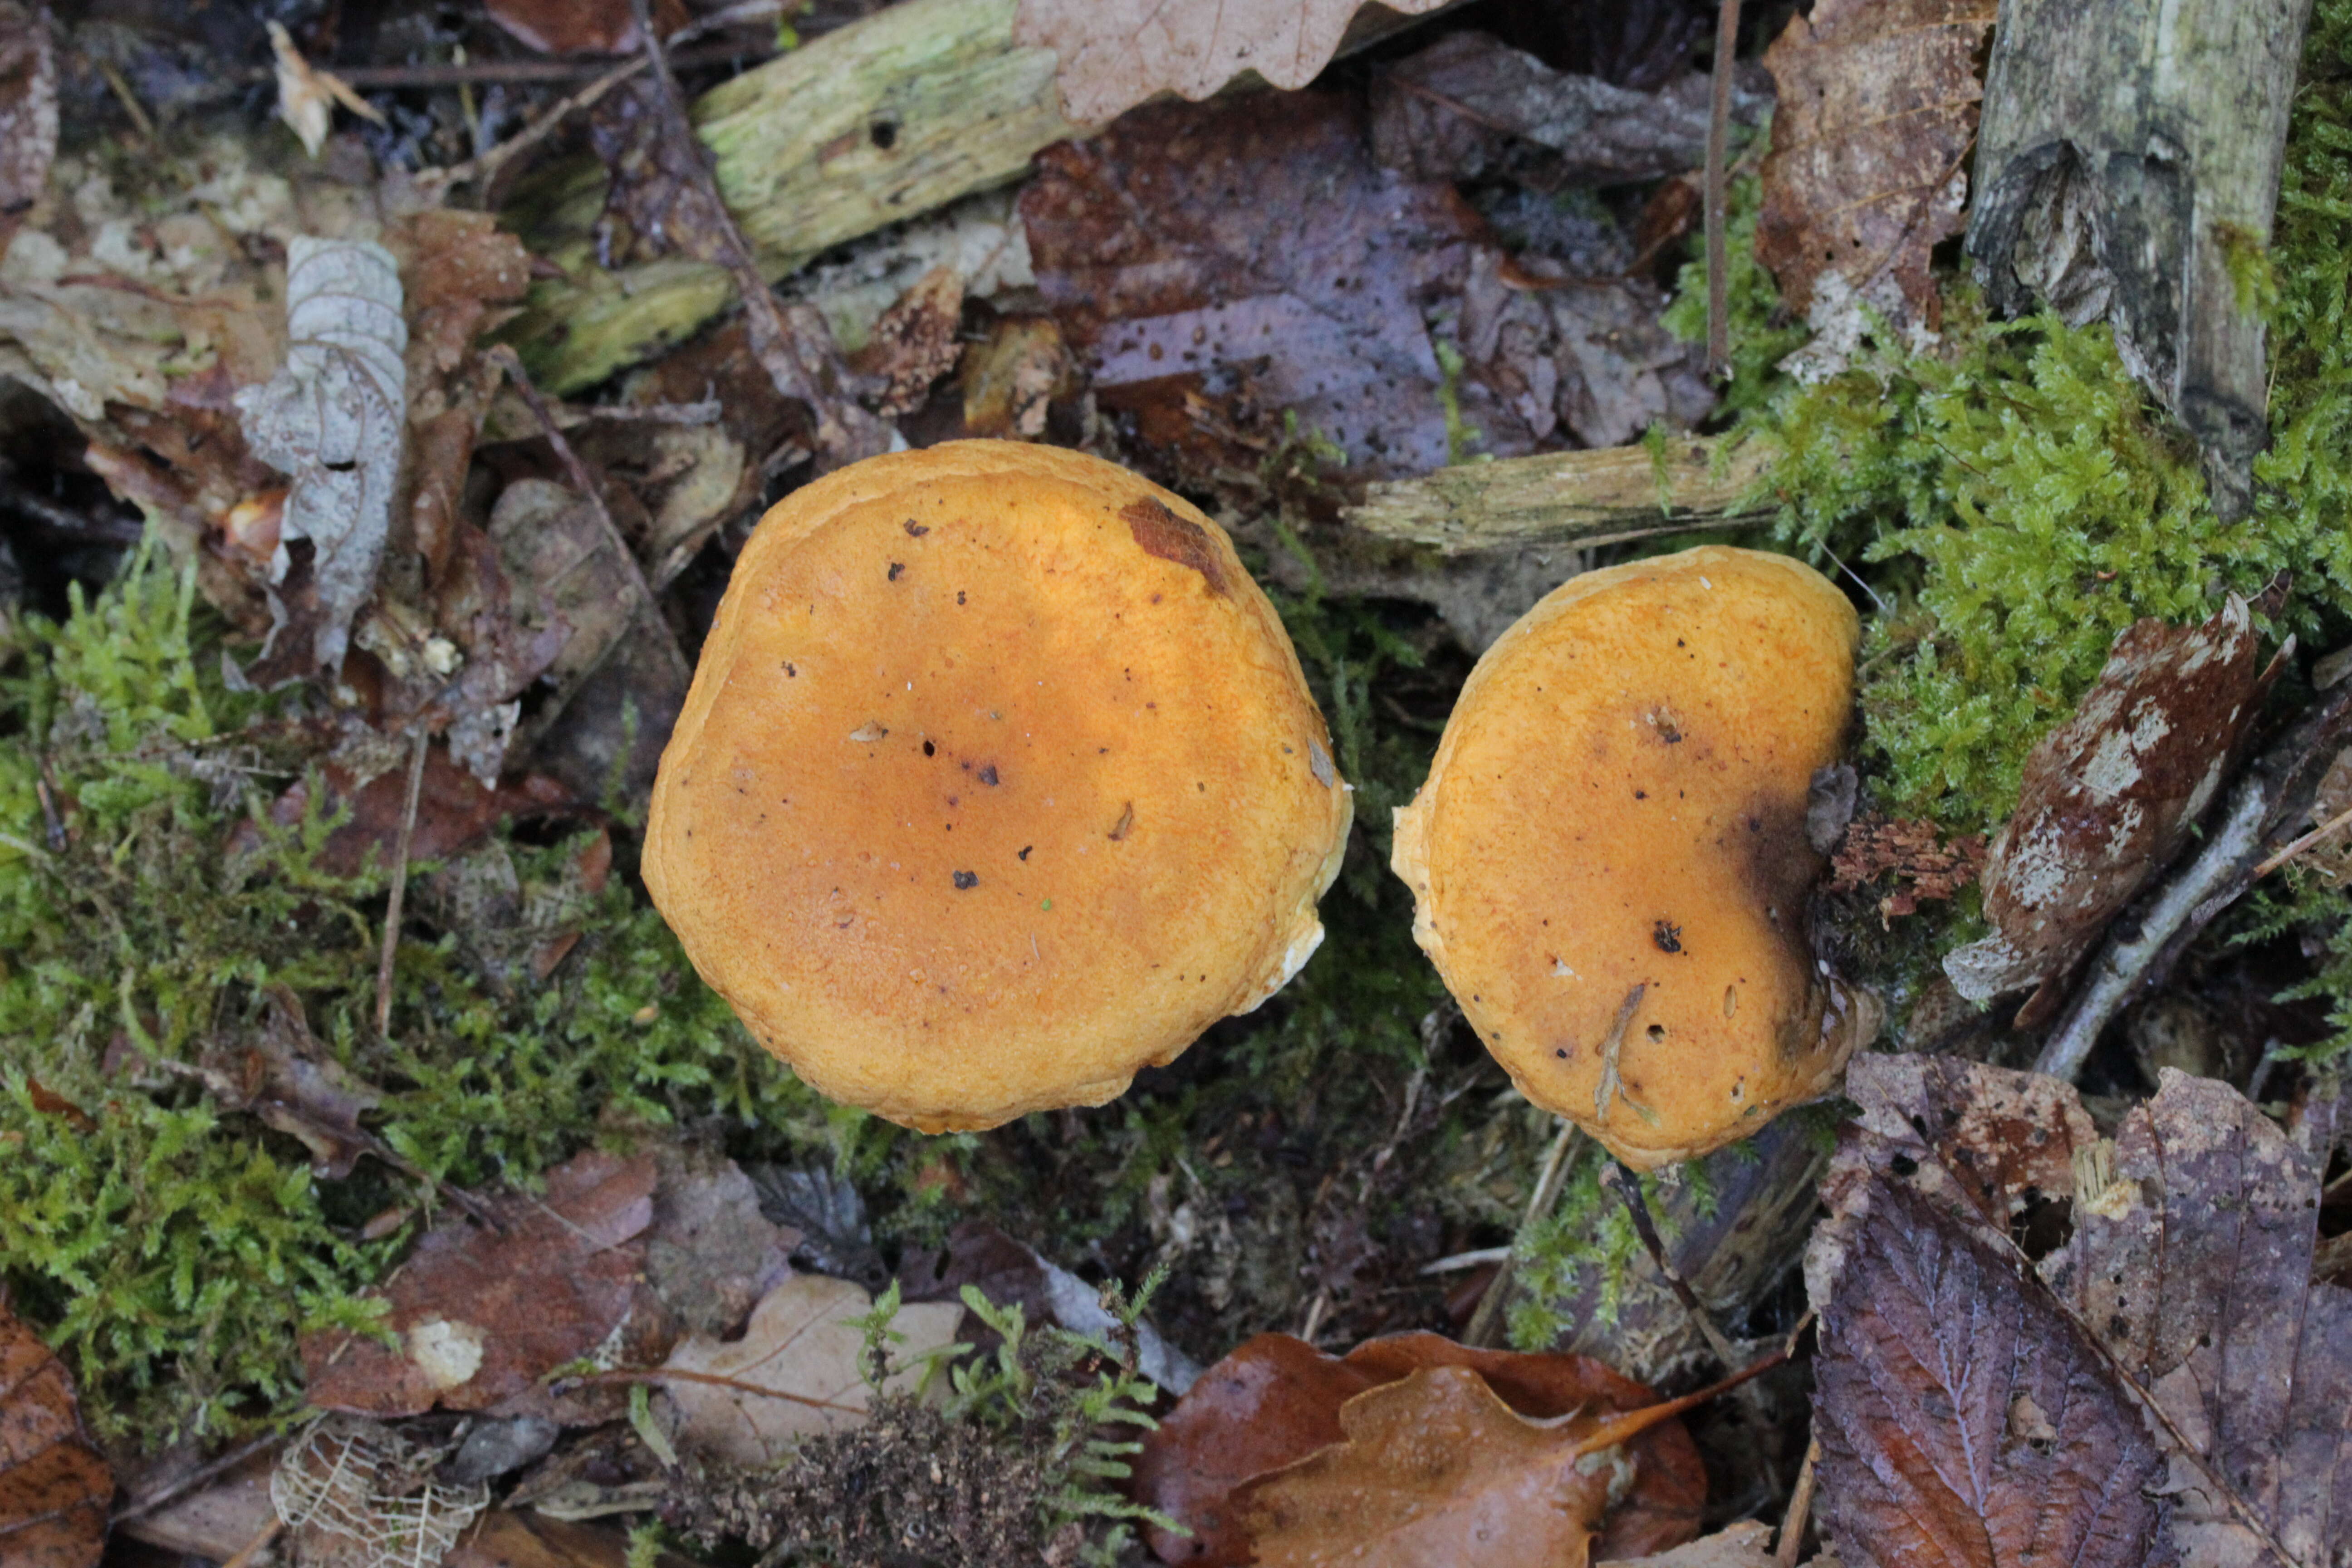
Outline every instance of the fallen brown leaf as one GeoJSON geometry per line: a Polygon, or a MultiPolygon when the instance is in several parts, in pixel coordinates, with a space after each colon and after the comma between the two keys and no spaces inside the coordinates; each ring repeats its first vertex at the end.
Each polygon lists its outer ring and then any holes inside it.
{"type": "Polygon", "coordinates": [[[114,1482],[110,1468],[82,1434],[75,1389],[66,1367],[34,1330],[0,1306],[0,1560],[16,1568],[95,1568],[103,1555],[114,1482]]]}
{"type": "Polygon", "coordinates": [[[361,1155],[383,1152],[380,1142],[360,1126],[359,1118],[380,1103],[381,1095],[352,1076],[311,1034],[299,997],[280,983],[266,989],[261,1023],[240,1039],[207,1052],[199,1068],[225,1110],[249,1111],[273,1129],[299,1139],[310,1151],[314,1173],[335,1181],[348,1177],[361,1155]]]}
{"type": "Polygon", "coordinates": [[[2221,610],[2198,626],[2143,618],[2117,637],[2099,679],[2071,716],[2042,739],[2027,759],[2019,805],[1987,852],[1982,877],[1984,910],[1995,934],[1947,955],[1944,969],[1962,995],[1979,1003],[2032,984],[2042,987],[2019,1016],[2024,1027],[2053,1014],[2073,970],[2126,902],[2175,857],[2226,778],[2271,678],[2257,663],[2258,640],[2246,603],[2232,595],[2221,610]]]}
{"type": "Polygon", "coordinates": [[[489,1200],[498,1232],[459,1219],[440,1226],[422,1238],[403,1268],[375,1294],[389,1304],[383,1325],[397,1337],[395,1345],[339,1331],[306,1335],[300,1343],[310,1403],[320,1408],[385,1416],[413,1415],[438,1405],[454,1410],[484,1409],[531,1388],[548,1371],[595,1350],[627,1319],[644,1260],[639,1237],[651,1218],[655,1169],[651,1159],[621,1160],[591,1151],[548,1173],[544,1194],[514,1194],[489,1200]]]}
{"type": "MultiPolygon", "coordinates": [[[[2053,1454],[2063,1443],[2125,1443],[2137,1433],[2153,1439],[2149,1492],[2169,1510],[2169,1536],[2188,1568],[2331,1562],[2352,1547],[2352,1502],[2335,1481],[2352,1462],[2352,1290],[2314,1282],[2319,1179],[2314,1157],[2228,1085],[2166,1069],[2156,1098],[2127,1114],[2111,1143],[2098,1138],[2070,1085],[2044,1077],[1939,1058],[1857,1058],[1847,1086],[1862,1114],[1845,1131],[1824,1191],[1833,1213],[1807,1256],[1808,1280],[1821,1304],[1896,1243],[1862,1235],[1853,1217],[1898,1193],[1912,1232],[1958,1237],[1992,1258],[1978,1308],[1950,1301],[1932,1313],[1945,1336],[1990,1321],[2014,1297],[2061,1314],[2066,1334],[2032,1339],[2011,1363],[2036,1375],[2032,1359],[2095,1345],[2096,1365],[2070,1382],[2063,1407],[2034,1393],[2032,1412],[2011,1406],[2011,1429],[2053,1454]],[[2127,1392],[2121,1438],[2075,1410],[2103,1410],[2101,1384],[2127,1392]],[[2040,1261],[2028,1273],[2020,1244],[2040,1261]]],[[[1873,1482],[1836,1481],[1824,1429],[1823,1507],[1835,1529],[1842,1507],[1874,1507],[1873,1482]]],[[[1942,1485],[1869,1447],[1855,1449],[1884,1483],[1924,1492],[1942,1485]]],[[[1898,1312],[1899,1282],[1880,1277],[1851,1297],[1853,1311],[1898,1312]]],[[[1843,1419],[1829,1404],[1831,1317],[1824,1311],[1823,1420],[1843,1419]]],[[[1994,1497],[1994,1511],[2039,1508],[2042,1492],[1994,1497]]],[[[2125,1496],[2083,1528],[2108,1529],[2134,1509],[2125,1496]]],[[[2324,1142],[2326,1105],[2309,1112],[2324,1142]]],[[[1879,1353],[1860,1363],[1867,1370],[1894,1364],[1879,1353]]],[[[2082,1484],[2099,1480],[2094,1459],[2082,1484]]]]}
{"type": "MultiPolygon", "coordinates": [[[[681,1447],[746,1468],[763,1468],[779,1461],[799,1437],[861,1423],[875,1390],[866,1380],[863,1331],[848,1321],[868,1312],[872,1298],[850,1280],[801,1274],[778,1286],[758,1304],[741,1338],[725,1342],[704,1336],[689,1337],[676,1347],[661,1372],[684,1375],[655,1378],[679,1415],[674,1437],[681,1447]]],[[[906,1340],[892,1346],[893,1356],[904,1363],[954,1342],[961,1306],[930,1302],[902,1307],[892,1326],[906,1340]]],[[[887,1392],[908,1391],[919,1384],[921,1365],[899,1372],[882,1385],[887,1392]]]]}
{"type": "Polygon", "coordinates": [[[1472,1560],[1493,1568],[1582,1568],[1607,1503],[1609,1466],[1580,1466],[1582,1425],[1572,1418],[1539,1424],[1514,1414],[1481,1378],[1465,1368],[1424,1369],[1351,1398],[1339,1411],[1344,1441],[1246,1488],[1255,1562],[1266,1568],[1311,1568],[1372,1559],[1397,1568],[1445,1568],[1472,1560]]]}
{"type": "MultiPolygon", "coordinates": [[[[550,54],[625,54],[643,47],[628,0],[485,0],[488,18],[528,47],[550,54]]],[[[655,23],[665,37],[685,26],[688,18],[681,0],[659,0],[655,8],[655,23]]]]}
{"type": "Polygon", "coordinates": [[[1612,1560],[1601,1562],[1598,1568],[1770,1568],[1776,1560],[1769,1547],[1774,1532],[1772,1527],[1752,1520],[1734,1523],[1718,1531],[1664,1552],[1634,1560],[1612,1560]]]}
{"type": "MultiPolygon", "coordinates": [[[[1333,56],[1362,0],[1022,0],[1013,26],[1016,43],[1054,50],[1057,58],[1056,80],[1066,118],[1081,124],[1107,121],[1166,89],[1195,100],[1205,99],[1244,70],[1254,70],[1270,85],[1285,89],[1304,88],[1333,56]]],[[[1388,9],[1410,16],[1437,8],[1445,0],[1389,0],[1388,9]]]]}
{"type": "Polygon", "coordinates": [[[1791,310],[1808,312],[1824,276],[1837,276],[1851,294],[1876,299],[1874,282],[1891,278],[1912,320],[1934,327],[1939,308],[1928,265],[1935,244],[1962,230],[1967,164],[1982,93],[1976,59],[1996,15],[1993,0],[1822,0],[1809,17],[1796,15],[1763,57],[1779,89],[1769,153],[1762,165],[1763,205],[1757,229],[1757,255],[1773,273],[1791,310]]]}
{"type": "MultiPolygon", "coordinates": [[[[534,1510],[501,1508],[484,1513],[457,1541],[439,1568],[632,1568],[629,1535],[623,1530],[553,1519],[534,1510]]],[[[695,1568],[689,1560],[664,1550],[653,1555],[654,1568],[695,1568]]]]}
{"type": "Polygon", "coordinates": [[[916,281],[877,320],[867,344],[848,359],[852,368],[884,384],[876,411],[887,417],[910,413],[927,402],[932,384],[954,368],[961,349],[958,335],[964,289],[962,277],[950,268],[938,266],[916,281]]]}
{"type": "Polygon", "coordinates": [[[723,1338],[738,1330],[759,1300],[790,1275],[789,1257],[800,1233],[773,1224],[761,1214],[755,1188],[741,1169],[723,1155],[693,1147],[665,1146],[655,1154],[659,1173],[646,1244],[647,1280],[685,1332],[723,1338]]]}
{"type": "MultiPolygon", "coordinates": [[[[412,861],[446,858],[515,816],[570,816],[579,809],[572,795],[551,779],[533,774],[494,789],[486,787],[451,757],[445,744],[429,747],[411,853],[412,861]]],[[[319,860],[321,868],[338,876],[352,876],[371,861],[389,868],[405,812],[407,782],[402,771],[383,772],[353,789],[349,775],[331,764],[320,774],[325,797],[318,803],[322,816],[346,805],[349,817],[329,834],[319,860]]],[[[309,781],[298,781],[270,805],[270,819],[281,828],[301,823],[311,807],[313,789],[309,781]]],[[[232,835],[228,851],[234,858],[257,837],[248,831],[232,835]]]]}
{"type": "MultiPolygon", "coordinates": [[[[1192,1530],[1191,1536],[1150,1528],[1146,1540],[1163,1561],[1211,1568],[1247,1563],[1252,1545],[1248,1488],[1257,1479],[1278,1473],[1345,1439],[1340,1409],[1357,1396],[1435,1368],[1474,1374],[1517,1416],[1541,1423],[1580,1412],[1598,1420],[1652,1405],[1651,1392],[1589,1357],[1475,1350],[1426,1332],[1370,1340],[1344,1358],[1329,1356],[1288,1335],[1258,1334],[1206,1372],[1143,1443],[1130,1484],[1130,1494],[1192,1530]]],[[[1643,1433],[1625,1447],[1631,1474],[1620,1505],[1608,1518],[1601,1545],[1611,1556],[1637,1556],[1677,1544],[1696,1534],[1706,1486],[1696,1451],[1679,1423],[1669,1421],[1643,1433]]]]}

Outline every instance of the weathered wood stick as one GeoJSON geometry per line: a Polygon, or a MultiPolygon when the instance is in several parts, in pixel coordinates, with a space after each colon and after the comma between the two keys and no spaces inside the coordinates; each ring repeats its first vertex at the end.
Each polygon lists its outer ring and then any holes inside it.
{"type": "MultiPolygon", "coordinates": [[[[1090,130],[1063,117],[1054,50],[1014,44],[1015,0],[903,0],[722,83],[691,107],[697,132],[714,154],[717,183],[768,279],[782,279],[824,249],[1022,176],[1039,149],[1090,130]]],[[[684,338],[735,298],[723,268],[676,257],[610,270],[598,266],[589,235],[604,204],[608,173],[593,160],[576,159],[533,177],[502,215],[506,225],[569,276],[539,283],[509,334],[541,387],[558,395],[577,391],[684,338]]],[[[1414,21],[1370,4],[1350,24],[1343,53],[1414,21]]]]}
{"type": "Polygon", "coordinates": [[[1364,502],[1343,512],[1346,521],[1381,537],[1435,546],[1447,555],[1524,543],[1563,543],[1588,548],[1665,532],[1722,525],[1738,513],[1767,471],[1770,458],[1762,444],[1749,440],[1720,454],[1717,439],[1685,437],[1671,440],[1662,457],[1641,445],[1541,455],[1443,468],[1422,478],[1371,485],[1364,502]]]}

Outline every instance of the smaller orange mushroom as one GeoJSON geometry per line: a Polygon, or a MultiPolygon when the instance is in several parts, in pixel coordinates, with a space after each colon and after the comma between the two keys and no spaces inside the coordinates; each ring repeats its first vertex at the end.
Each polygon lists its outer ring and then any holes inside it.
{"type": "Polygon", "coordinates": [[[1858,619],[1844,597],[1816,572],[1783,555],[1711,546],[1580,575],[1536,605],[1479,660],[1449,721],[1427,782],[1396,818],[1393,868],[1416,894],[1415,932],[1483,1040],[1531,1101],[1577,1122],[1628,1163],[1644,1169],[1703,1153],[1753,1131],[1786,1105],[1823,1093],[1877,1019],[1874,1003],[1840,984],[1812,953],[1805,909],[1824,861],[1805,831],[1811,779],[1841,755],[1849,727],[1858,619]]]}

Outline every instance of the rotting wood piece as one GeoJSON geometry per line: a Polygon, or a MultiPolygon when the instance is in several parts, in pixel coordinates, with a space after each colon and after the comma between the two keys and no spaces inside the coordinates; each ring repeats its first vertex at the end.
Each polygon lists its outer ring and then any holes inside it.
{"type": "Polygon", "coordinates": [[[1745,442],[1723,451],[1717,439],[1685,437],[1670,440],[1662,455],[1643,445],[1556,453],[1446,468],[1413,479],[1373,484],[1362,503],[1343,511],[1347,522],[1380,537],[1434,546],[1448,556],[1514,544],[1557,542],[1582,548],[1722,524],[1747,505],[1769,467],[1770,454],[1761,443],[1745,442]]]}
{"type": "Polygon", "coordinates": [[[2126,363],[2200,442],[2216,509],[2226,521],[2243,517],[2252,504],[2252,461],[2267,437],[2266,358],[2260,303],[2237,280],[2262,262],[2277,200],[2286,125],[2311,0],[2180,0],[2159,6],[2137,0],[2001,0],[1979,133],[1979,192],[1965,246],[1997,310],[2019,314],[2042,299],[2073,325],[2109,319],[2126,363]]]}

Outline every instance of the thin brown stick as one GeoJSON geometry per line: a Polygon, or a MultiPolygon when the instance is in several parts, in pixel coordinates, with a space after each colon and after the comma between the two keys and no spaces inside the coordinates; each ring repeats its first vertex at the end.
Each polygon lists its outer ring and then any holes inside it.
{"type": "Polygon", "coordinates": [[[1776,1541],[1774,1557],[1778,1568],[1795,1568],[1808,1523],[1821,1454],[1821,1446],[1818,1437],[1811,1442],[1776,1541]]]}
{"type": "MultiPolygon", "coordinates": [[[[615,56],[570,60],[519,59],[374,67],[333,68],[335,74],[350,87],[363,89],[431,89],[470,85],[558,83],[593,79],[615,68],[615,56]]],[[[670,57],[675,68],[698,68],[741,62],[761,63],[773,57],[772,49],[721,44],[677,50],[670,57]]],[[[243,73],[239,85],[275,81],[274,71],[258,68],[243,73]]]]}
{"type": "Polygon", "coordinates": [[[866,1413],[865,1407],[846,1405],[718,1375],[675,1369],[660,1368],[641,1370],[619,1369],[558,1380],[564,1387],[578,1386],[684,1382],[711,1385],[750,1394],[775,1398],[819,1409],[861,1415],[866,1413]]]}
{"type": "Polygon", "coordinates": [[[247,1459],[280,1441],[279,1436],[273,1434],[255,1438],[199,1467],[169,1484],[128,1501],[111,1514],[109,1525],[118,1525],[147,1515],[244,1463],[247,1459]]]}
{"type": "MultiPolygon", "coordinates": [[[[1570,1158],[1580,1137],[1575,1123],[1563,1120],[1540,1171],[1520,1228],[1521,1242],[1536,1224],[1549,1215],[1563,1185],[1570,1158]]],[[[1481,1297],[1463,1337],[1463,1342],[1475,1347],[1492,1344],[1503,1307],[1510,1292],[1515,1270],[1516,1245],[1512,1256],[1507,1256],[1481,1297]]]]}
{"type": "Polygon", "coordinates": [[[2290,843],[2257,866],[2253,874],[2256,879],[2265,877],[2326,838],[2352,824],[2352,809],[2347,809],[2290,843]]]}
{"type": "Polygon", "coordinates": [[[1738,1364],[1735,1352],[1693,1289],[1668,1261],[1662,1240],[1640,1187],[1639,1177],[1619,1162],[1603,1172],[1602,1180],[1614,1189],[1626,1208],[1638,1236],[1659,1274],[1685,1309],[1711,1352],[1727,1370],[1738,1364]]]}
{"type": "Polygon", "coordinates": [[[1718,1382],[1695,1393],[1622,1415],[1606,1423],[1580,1442],[1575,1452],[1580,1457],[1599,1452],[1626,1441],[1661,1422],[1709,1402],[1787,1361],[1787,1352],[1778,1350],[1718,1382]]]}
{"type": "Polygon", "coordinates": [[[478,179],[486,189],[509,161],[548,137],[573,114],[591,107],[614,88],[642,71],[648,63],[640,56],[609,70],[579,91],[535,116],[521,131],[475,157],[458,164],[422,171],[416,176],[417,186],[431,191],[444,190],[466,181],[478,179]]]}
{"type": "Polygon", "coordinates": [[[1727,151],[1733,80],[1741,0],[1719,0],[1706,153],[1703,204],[1707,282],[1706,356],[1710,374],[1719,376],[1728,374],[1727,276],[1727,151]]]}
{"type": "Polygon", "coordinates": [[[379,1037],[388,1037],[396,954],[414,832],[420,805],[422,779],[429,746],[429,733],[421,724],[415,731],[406,785],[404,805],[394,852],[378,973],[375,1024],[379,1037]]]}

